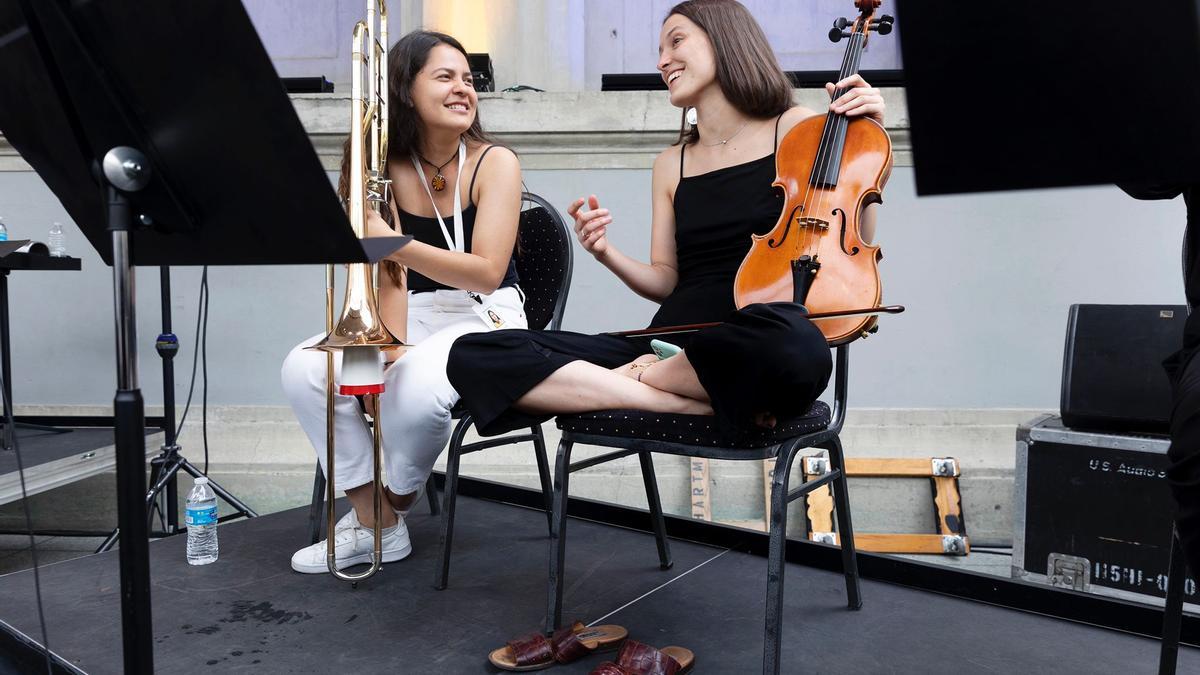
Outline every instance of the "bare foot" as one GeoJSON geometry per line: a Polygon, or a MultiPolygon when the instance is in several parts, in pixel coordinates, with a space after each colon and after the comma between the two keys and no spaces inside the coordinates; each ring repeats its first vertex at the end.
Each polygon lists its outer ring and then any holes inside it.
{"type": "Polygon", "coordinates": [[[638,376],[647,368],[658,361],[658,357],[653,354],[648,354],[639,357],[633,361],[611,370],[631,379],[638,379],[638,376]]]}

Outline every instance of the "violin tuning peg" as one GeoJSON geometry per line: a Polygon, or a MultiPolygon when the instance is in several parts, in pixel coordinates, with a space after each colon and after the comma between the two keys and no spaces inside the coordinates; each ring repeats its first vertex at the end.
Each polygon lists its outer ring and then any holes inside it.
{"type": "Polygon", "coordinates": [[[833,26],[840,31],[845,29],[845,28],[852,23],[849,19],[842,17],[835,19],[833,26]]]}
{"type": "Polygon", "coordinates": [[[850,37],[850,32],[847,32],[838,28],[829,28],[829,42],[841,42],[841,37],[850,37]]]}
{"type": "Polygon", "coordinates": [[[880,35],[887,35],[891,33],[894,26],[890,23],[881,23],[874,26],[873,27],[876,32],[880,35]]]}

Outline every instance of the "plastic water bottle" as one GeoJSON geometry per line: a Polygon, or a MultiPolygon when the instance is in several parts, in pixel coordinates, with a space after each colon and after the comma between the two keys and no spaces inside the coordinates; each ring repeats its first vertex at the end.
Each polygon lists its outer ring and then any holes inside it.
{"type": "Polygon", "coordinates": [[[217,518],[217,503],[215,494],[209,486],[209,478],[202,476],[195,479],[194,486],[186,498],[187,560],[190,565],[205,565],[216,561],[218,557],[217,518]]]}
{"type": "Polygon", "coordinates": [[[3,217],[0,217],[0,241],[8,241],[8,231],[3,221],[3,217]]]}
{"type": "Polygon", "coordinates": [[[49,251],[49,255],[53,257],[62,257],[66,256],[63,228],[59,222],[54,222],[50,228],[47,240],[47,244],[49,251]]]}

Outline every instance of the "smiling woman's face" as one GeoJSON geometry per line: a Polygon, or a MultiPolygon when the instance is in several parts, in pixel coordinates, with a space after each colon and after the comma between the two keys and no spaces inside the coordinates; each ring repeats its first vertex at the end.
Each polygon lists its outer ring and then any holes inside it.
{"type": "Polygon", "coordinates": [[[414,79],[411,89],[411,96],[417,113],[428,130],[441,129],[452,130],[461,135],[468,130],[476,117],[477,95],[472,85],[472,77],[466,57],[456,49],[446,44],[439,44],[431,50],[424,66],[414,79]]]}
{"type": "Polygon", "coordinates": [[[682,15],[673,14],[664,22],[660,35],[660,56],[658,68],[669,89],[670,102],[679,108],[693,105],[701,92],[716,81],[716,71],[715,52],[708,36],[697,24],[682,15]]]}

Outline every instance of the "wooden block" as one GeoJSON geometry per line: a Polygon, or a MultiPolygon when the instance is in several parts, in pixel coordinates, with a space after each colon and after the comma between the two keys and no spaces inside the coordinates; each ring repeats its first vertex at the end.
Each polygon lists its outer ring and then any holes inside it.
{"type": "Polygon", "coordinates": [[[935,514],[939,532],[948,535],[965,535],[966,533],[957,478],[951,477],[932,477],[935,514]]]}
{"type": "Polygon", "coordinates": [[[907,476],[920,477],[933,477],[932,458],[860,458],[858,459],[846,459],[847,476],[853,477],[876,476],[882,477],[886,476],[899,477],[907,476]]]}
{"type": "Polygon", "coordinates": [[[690,461],[691,482],[690,480],[691,494],[692,518],[707,521],[712,521],[708,460],[704,458],[698,458],[692,457],[690,461]]]}
{"type": "MultiPolygon", "coordinates": [[[[943,537],[939,534],[904,534],[882,533],[855,533],[854,540],[856,550],[869,552],[888,553],[943,554],[943,537]]],[[[835,535],[835,543],[840,546],[840,536],[835,535]]],[[[963,553],[969,553],[969,542],[964,539],[967,548],[963,553]]]]}
{"type": "Polygon", "coordinates": [[[831,488],[827,484],[807,494],[807,509],[806,513],[808,532],[830,532],[834,530],[833,523],[834,505],[831,488]]]}

